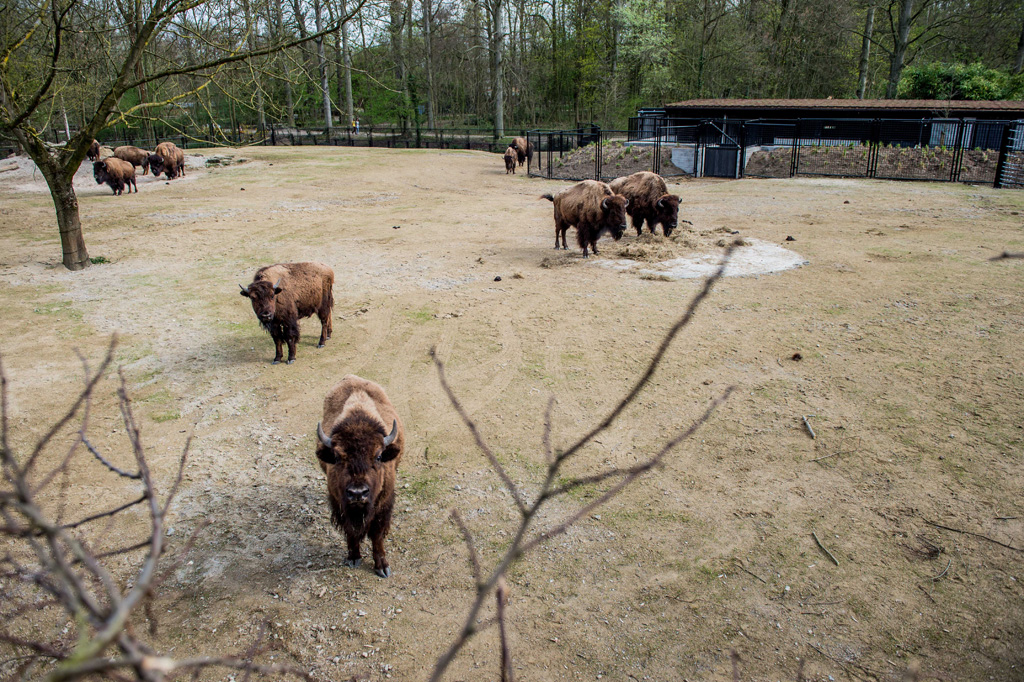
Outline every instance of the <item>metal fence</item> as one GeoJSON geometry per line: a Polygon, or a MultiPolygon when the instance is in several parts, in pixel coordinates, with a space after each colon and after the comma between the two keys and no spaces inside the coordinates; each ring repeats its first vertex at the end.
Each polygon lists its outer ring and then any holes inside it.
{"type": "Polygon", "coordinates": [[[604,180],[647,169],[665,176],[790,178],[798,175],[962,182],[1019,188],[1024,166],[1024,122],[959,119],[804,119],[788,121],[742,120],[678,120],[640,116],[631,120],[627,131],[601,131],[590,128],[565,131],[531,131],[526,135],[541,152],[529,167],[529,175],[568,180],[592,178],[604,180]],[[997,171],[1006,174],[1006,181],[997,181],[997,171]]]}
{"type": "MultiPolygon", "coordinates": [[[[457,128],[418,129],[387,126],[361,126],[358,133],[351,129],[336,127],[329,130],[321,128],[299,128],[274,125],[263,129],[242,126],[232,129],[223,128],[215,124],[200,128],[187,128],[167,126],[155,126],[150,134],[143,129],[118,127],[105,130],[98,138],[101,144],[112,147],[131,145],[151,150],[161,141],[171,141],[182,149],[217,146],[259,145],[380,147],[395,148],[462,149],[495,152],[502,152],[508,145],[511,135],[495,139],[493,129],[457,128]]],[[[60,128],[45,132],[45,138],[59,145],[67,142],[67,133],[60,128]]],[[[0,157],[16,150],[13,143],[0,143],[0,157]]]]}

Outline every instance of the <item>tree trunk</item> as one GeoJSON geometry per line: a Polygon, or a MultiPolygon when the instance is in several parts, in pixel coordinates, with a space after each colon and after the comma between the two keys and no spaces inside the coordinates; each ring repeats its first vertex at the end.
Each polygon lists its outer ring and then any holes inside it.
{"type": "MultiPolygon", "coordinates": [[[[321,87],[325,125],[325,129],[329,132],[332,126],[332,114],[328,75],[323,35],[316,39],[318,65],[320,73],[321,87]]],[[[321,4],[319,0],[315,0],[314,4],[315,20],[315,24],[317,33],[322,32],[322,19],[321,4]]]]}
{"type": "Polygon", "coordinates": [[[857,99],[864,99],[867,86],[869,67],[869,57],[872,38],[875,8],[871,6],[868,10],[866,15],[859,70],[859,83],[857,93],[857,99]]]}
{"type": "Polygon", "coordinates": [[[29,136],[16,128],[13,133],[20,144],[39,169],[47,183],[55,208],[62,249],[62,263],[68,270],[77,271],[83,269],[91,264],[82,233],[78,202],[73,185],[74,171],[69,172],[62,169],[57,159],[52,156],[47,148],[39,139],[29,136]]]}
{"type": "Polygon", "coordinates": [[[913,0],[900,0],[900,11],[896,34],[894,38],[894,48],[891,60],[891,67],[885,97],[887,99],[896,99],[899,81],[905,64],[906,53],[909,43],[909,37],[913,12],[913,0]]]}
{"type": "Polygon", "coordinates": [[[494,135],[496,139],[505,136],[503,115],[504,103],[504,91],[503,87],[504,75],[504,55],[503,51],[504,39],[504,18],[501,0],[492,0],[486,5],[491,13],[490,21],[492,25],[490,47],[493,66],[493,80],[492,84],[494,108],[494,135]]]}
{"type": "Polygon", "coordinates": [[[425,49],[426,53],[425,59],[427,82],[427,108],[428,128],[435,129],[435,102],[432,45],[432,5],[431,0],[423,0],[424,28],[425,49]]]}
{"type": "MultiPolygon", "coordinates": [[[[256,47],[256,32],[254,26],[253,18],[249,0],[243,0],[243,7],[247,36],[247,43],[250,51],[254,51],[256,47]]],[[[253,84],[256,89],[257,108],[258,120],[258,128],[261,133],[266,129],[266,122],[264,108],[262,83],[257,81],[253,84]]]]}
{"type": "MultiPolygon", "coordinates": [[[[346,22],[341,26],[342,47],[344,66],[345,95],[346,119],[348,124],[352,124],[355,118],[353,102],[352,81],[351,70],[352,72],[352,60],[348,37],[348,23],[346,22]]],[[[341,10],[345,11],[344,6],[341,10]]]]}
{"type": "Polygon", "coordinates": [[[1016,75],[1021,73],[1022,69],[1024,69],[1024,27],[1023,25],[1018,42],[1016,56],[1012,72],[1012,74],[1016,75]]]}
{"type": "Polygon", "coordinates": [[[396,76],[399,82],[403,98],[404,110],[401,115],[401,125],[403,133],[407,133],[409,128],[409,118],[411,114],[411,99],[408,80],[408,73],[405,50],[404,37],[404,25],[406,14],[406,9],[401,0],[391,0],[389,4],[389,29],[392,54],[396,70],[396,76]]]}
{"type": "MultiPolygon", "coordinates": [[[[284,79],[286,106],[288,121],[290,127],[295,127],[295,118],[290,65],[286,54],[283,50],[280,55],[284,68],[284,79]]],[[[284,26],[282,2],[276,2],[276,16],[278,39],[283,41],[284,37],[284,26]]]]}

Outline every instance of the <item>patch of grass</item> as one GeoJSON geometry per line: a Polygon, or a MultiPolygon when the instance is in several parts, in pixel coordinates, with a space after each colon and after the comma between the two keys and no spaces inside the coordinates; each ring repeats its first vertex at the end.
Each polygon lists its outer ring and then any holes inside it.
{"type": "Polygon", "coordinates": [[[58,301],[41,305],[33,308],[33,313],[43,315],[49,315],[63,319],[82,320],[82,312],[73,308],[71,301],[58,301]]]}
{"type": "Polygon", "coordinates": [[[427,322],[434,319],[434,312],[429,309],[423,308],[425,309],[405,311],[403,315],[414,321],[422,323],[427,322]]]}
{"type": "Polygon", "coordinates": [[[95,265],[102,264],[111,263],[106,257],[102,256],[97,256],[95,257],[90,257],[90,262],[95,265]]]}
{"type": "Polygon", "coordinates": [[[426,503],[435,502],[440,497],[441,487],[441,483],[440,476],[427,472],[418,476],[407,479],[402,483],[399,492],[402,497],[406,497],[420,503],[426,503]]]}
{"type": "Polygon", "coordinates": [[[160,423],[180,419],[181,415],[179,410],[175,409],[161,412],[154,413],[150,416],[155,422],[160,423]]]}

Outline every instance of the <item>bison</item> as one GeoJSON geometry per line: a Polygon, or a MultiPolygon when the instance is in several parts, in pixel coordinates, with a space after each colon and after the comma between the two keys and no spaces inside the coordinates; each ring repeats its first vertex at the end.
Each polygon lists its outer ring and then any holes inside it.
{"type": "Polygon", "coordinates": [[[506,169],[506,174],[510,173],[515,174],[517,155],[515,147],[511,145],[506,150],[503,157],[506,169]]]}
{"type": "Polygon", "coordinates": [[[141,167],[143,176],[149,171],[149,152],[134,146],[126,145],[117,147],[113,151],[113,156],[119,159],[129,162],[135,167],[141,167]]]}
{"type": "Polygon", "coordinates": [[[322,421],[317,425],[316,455],[325,474],[332,522],[346,537],[348,552],[346,564],[354,568],[361,563],[360,543],[368,534],[371,540],[375,574],[387,579],[392,573],[386,558],[384,540],[390,529],[395,496],[396,472],[402,456],[404,444],[404,431],[395,409],[380,385],[354,375],[347,375],[329,391],[324,401],[322,421]]]}
{"type": "Polygon", "coordinates": [[[554,203],[555,236],[555,249],[559,248],[559,235],[561,235],[561,247],[567,250],[565,234],[569,226],[575,226],[577,230],[577,243],[583,249],[583,257],[588,258],[588,247],[597,255],[596,241],[606,231],[610,233],[616,241],[620,239],[626,227],[626,211],[629,201],[624,197],[614,193],[606,183],[592,180],[585,180],[554,195],[545,193],[542,197],[554,203]]]}
{"type": "Polygon", "coordinates": [[[533,147],[531,142],[525,138],[521,137],[515,137],[509,146],[514,149],[515,149],[519,166],[522,166],[528,158],[532,160],[533,147]]]}
{"type": "Polygon", "coordinates": [[[99,160],[100,152],[100,144],[97,140],[93,139],[88,150],[87,155],[88,159],[93,162],[99,160]]]}
{"type": "Polygon", "coordinates": [[[132,186],[138,193],[135,174],[135,167],[130,163],[114,157],[110,157],[103,160],[94,162],[94,177],[97,184],[108,184],[112,189],[114,195],[121,195],[126,185],[130,194],[132,186]]]}
{"type": "Polygon", "coordinates": [[[166,173],[167,179],[174,179],[179,175],[184,176],[184,153],[172,142],[162,142],[156,146],[154,154],[149,155],[149,162],[150,170],[154,176],[158,176],[162,173],[166,173]]]}
{"type": "Polygon", "coordinates": [[[316,313],[322,325],[321,335],[317,347],[321,349],[332,334],[332,318],[334,271],[324,264],[311,262],[271,264],[259,269],[248,287],[240,285],[241,295],[250,299],[254,311],[260,323],[270,334],[275,343],[276,353],[273,364],[279,363],[282,359],[283,344],[287,341],[289,352],[287,364],[292,364],[296,356],[296,346],[299,339],[299,319],[311,316],[316,313]]]}
{"type": "Polygon", "coordinates": [[[654,233],[656,224],[661,223],[665,238],[669,237],[677,225],[680,197],[668,193],[666,183],[659,175],[648,171],[642,171],[613,180],[609,185],[613,192],[625,196],[629,201],[627,212],[631,217],[637,236],[641,235],[645,220],[650,231],[654,233]]]}

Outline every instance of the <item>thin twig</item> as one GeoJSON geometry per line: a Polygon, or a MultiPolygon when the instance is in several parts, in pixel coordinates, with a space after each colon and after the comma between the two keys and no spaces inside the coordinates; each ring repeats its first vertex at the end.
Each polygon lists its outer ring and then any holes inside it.
{"type": "Polygon", "coordinates": [[[931,579],[933,582],[938,580],[944,576],[947,572],[951,565],[952,560],[951,557],[948,561],[947,565],[941,573],[931,579]]]}
{"type": "Polygon", "coordinates": [[[510,651],[508,643],[505,622],[505,606],[507,594],[507,586],[503,577],[498,580],[495,592],[497,604],[497,621],[499,628],[501,653],[500,651],[501,663],[501,682],[513,682],[513,678],[510,651]]]}
{"type": "Polygon", "coordinates": [[[965,530],[947,526],[925,519],[923,519],[926,523],[935,527],[953,532],[970,535],[990,542],[1017,552],[1024,552],[1024,549],[1019,548],[973,531],[965,530]]]}
{"type": "Polygon", "coordinates": [[[839,562],[835,557],[822,543],[818,537],[815,532],[812,531],[812,536],[819,547],[831,560],[836,566],[839,566],[839,562]]]}
{"type": "Polygon", "coordinates": [[[922,591],[925,595],[933,604],[937,603],[933,597],[931,595],[923,586],[917,584],[917,588],[922,591]]]}
{"type": "Polygon", "coordinates": [[[465,411],[463,407],[454,394],[447,381],[445,375],[443,362],[437,357],[436,348],[431,348],[430,356],[434,362],[441,384],[449,400],[473,436],[478,447],[498,474],[513,498],[521,513],[525,513],[526,505],[518,488],[505,471],[494,454],[484,441],[475,423],[465,411]]]}
{"type": "Polygon", "coordinates": [[[470,556],[473,572],[474,579],[478,586],[481,584],[481,568],[478,556],[475,547],[473,536],[461,517],[457,509],[451,510],[451,516],[459,528],[462,534],[470,556]]]}
{"type": "Polygon", "coordinates": [[[817,415],[803,415],[802,419],[805,426],[808,432],[812,439],[816,439],[816,435],[808,420],[809,417],[814,417],[817,415]]]}
{"type": "Polygon", "coordinates": [[[766,584],[768,583],[764,579],[747,569],[739,558],[733,557],[733,562],[744,572],[760,581],[761,583],[766,584]]]}
{"type": "Polygon", "coordinates": [[[87,439],[83,437],[81,441],[94,457],[111,471],[123,477],[134,480],[139,480],[143,477],[141,473],[130,473],[118,468],[104,458],[92,444],[87,439]]]}

